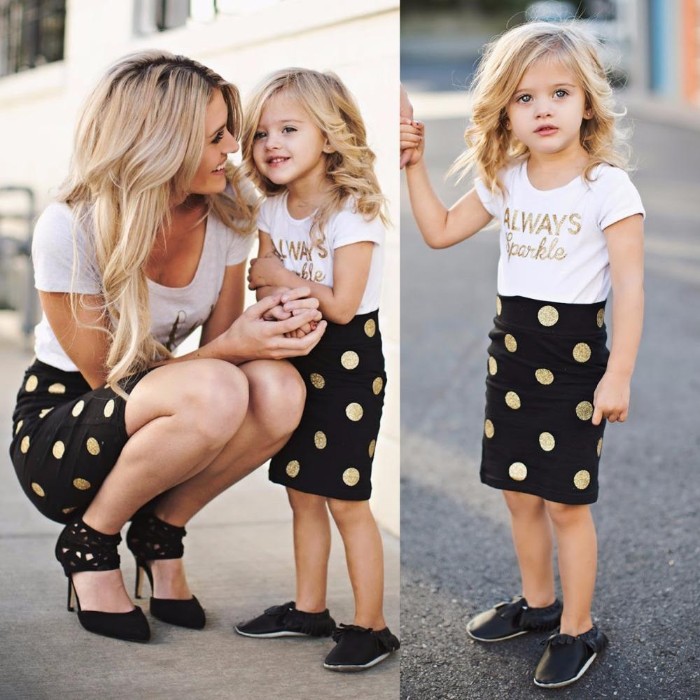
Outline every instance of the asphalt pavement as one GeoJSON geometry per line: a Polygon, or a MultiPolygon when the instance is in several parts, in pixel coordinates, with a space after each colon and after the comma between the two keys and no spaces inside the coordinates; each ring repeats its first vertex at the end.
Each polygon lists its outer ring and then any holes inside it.
{"type": "MultiPolygon", "coordinates": [[[[633,178],[646,206],[646,306],[645,329],[632,388],[631,414],[627,423],[607,426],[601,469],[599,502],[593,507],[599,538],[599,569],[593,617],[610,638],[610,646],[579,684],[557,691],[538,689],[531,681],[545,635],[526,635],[501,644],[481,645],[468,639],[464,625],[476,613],[519,592],[519,578],[502,494],[478,482],[485,385],[487,337],[495,311],[497,236],[488,230],[453,248],[434,252],[423,243],[411,217],[405,185],[402,191],[402,626],[401,697],[405,700],[518,700],[555,695],[572,699],[687,700],[700,697],[700,585],[698,420],[700,325],[700,133],[696,113],[653,109],[649,100],[630,100],[636,168],[633,178]]],[[[442,119],[426,119],[426,146],[431,177],[445,202],[453,203],[469,186],[446,182],[443,175],[460,150],[467,115],[448,116],[441,107],[442,119]]],[[[427,106],[441,95],[424,95],[415,103],[427,106]]]]}
{"type": "MultiPolygon", "coordinates": [[[[82,630],[75,614],[66,611],[66,579],[52,552],[61,526],[43,518],[22,494],[8,456],[11,411],[22,374],[32,356],[22,348],[14,328],[17,319],[0,311],[0,601],[0,700],[55,700],[59,698],[81,698],[87,700],[121,700],[125,698],[209,700],[353,700],[358,697],[394,700],[399,696],[399,654],[371,670],[356,674],[331,673],[322,668],[323,659],[333,646],[331,639],[252,640],[233,633],[233,625],[294,597],[294,572],[290,511],[283,489],[268,482],[264,467],[225,493],[190,522],[185,543],[189,582],[207,611],[208,623],[202,632],[177,628],[149,617],[153,637],[149,644],[134,644],[97,636],[82,630]]],[[[329,580],[328,605],[337,622],[352,622],[353,605],[340,538],[335,530],[329,580]]],[[[386,611],[389,627],[398,633],[399,585],[399,540],[385,533],[386,579],[386,611]]],[[[134,561],[122,543],[122,566],[129,591],[133,589],[134,561]]],[[[136,601],[147,610],[148,600],[136,601]]]]}

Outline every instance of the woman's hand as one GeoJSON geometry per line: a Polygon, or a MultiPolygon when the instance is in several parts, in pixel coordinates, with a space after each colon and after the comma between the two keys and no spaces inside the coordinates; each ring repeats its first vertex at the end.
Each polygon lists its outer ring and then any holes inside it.
{"type": "Polygon", "coordinates": [[[401,167],[415,165],[423,158],[425,142],[424,135],[424,124],[413,120],[402,118],[400,124],[401,167]]]}
{"type": "Polygon", "coordinates": [[[598,426],[604,418],[610,422],[624,422],[628,416],[630,397],[630,376],[614,372],[606,371],[595,390],[593,400],[594,408],[592,423],[598,426]]]}
{"type": "Polygon", "coordinates": [[[274,255],[255,258],[251,260],[248,272],[248,288],[254,290],[260,287],[269,286],[276,286],[282,284],[280,277],[280,272],[285,270],[283,263],[278,257],[274,255]]]}
{"type": "MultiPolygon", "coordinates": [[[[403,85],[401,83],[400,88],[400,118],[412,121],[413,119],[414,111],[413,106],[403,85]]],[[[400,168],[403,169],[407,163],[410,157],[410,151],[402,148],[400,156],[400,168]]]]}

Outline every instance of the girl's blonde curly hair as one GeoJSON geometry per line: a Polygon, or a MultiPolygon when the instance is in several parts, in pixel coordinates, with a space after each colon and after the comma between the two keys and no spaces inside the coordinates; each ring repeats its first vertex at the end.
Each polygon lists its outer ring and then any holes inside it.
{"type": "Polygon", "coordinates": [[[503,186],[498,177],[499,173],[508,163],[527,155],[528,150],[507,127],[506,110],[526,70],[539,60],[558,62],[573,73],[585,93],[585,107],[591,111],[591,118],[583,120],[580,131],[580,143],[590,156],[584,175],[589,180],[593,168],[601,162],[623,168],[627,167],[628,153],[616,121],[623,115],[614,111],[612,90],[597,52],[597,40],[573,23],[556,24],[540,22],[531,22],[509,30],[487,46],[473,83],[471,124],[465,132],[466,151],[451,166],[450,173],[458,173],[460,179],[473,169],[492,192],[502,192],[503,186]]]}

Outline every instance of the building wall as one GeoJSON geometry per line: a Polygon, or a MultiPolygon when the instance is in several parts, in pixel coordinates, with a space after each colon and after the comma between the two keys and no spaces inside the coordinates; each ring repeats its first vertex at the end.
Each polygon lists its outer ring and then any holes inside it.
{"type": "Polygon", "coordinates": [[[377,173],[388,199],[394,227],[389,231],[381,315],[389,379],[382,431],[375,457],[373,508],[382,525],[398,535],[399,523],[399,221],[398,123],[393,115],[398,115],[399,48],[399,0],[354,0],[351,4],[317,0],[287,0],[247,15],[222,15],[207,23],[190,22],[184,27],[143,37],[133,35],[135,2],[124,0],[69,0],[67,10],[65,60],[0,79],[0,184],[25,184],[35,189],[41,210],[67,172],[74,125],[84,98],[111,61],[128,52],[148,48],[161,48],[187,55],[208,65],[239,87],[244,98],[256,82],[272,70],[293,65],[337,72],[357,98],[367,124],[370,144],[377,154],[377,173]]]}

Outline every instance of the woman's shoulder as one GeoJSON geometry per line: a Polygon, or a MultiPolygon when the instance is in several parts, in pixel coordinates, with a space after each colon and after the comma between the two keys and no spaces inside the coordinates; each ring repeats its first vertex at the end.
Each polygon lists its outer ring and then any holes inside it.
{"type": "Polygon", "coordinates": [[[68,239],[72,240],[74,217],[74,213],[70,206],[64,202],[52,202],[45,208],[36,221],[34,229],[33,239],[43,244],[48,243],[55,245],[58,243],[68,239]]]}

